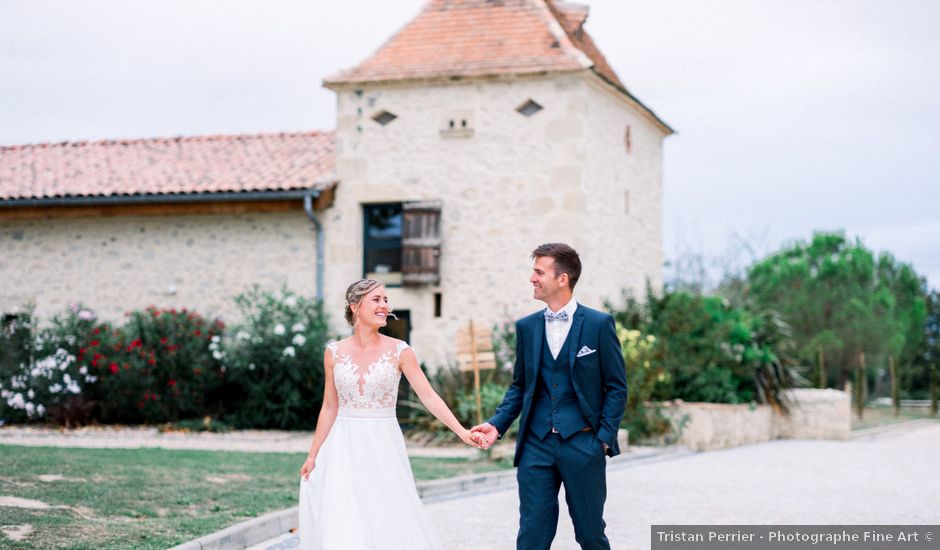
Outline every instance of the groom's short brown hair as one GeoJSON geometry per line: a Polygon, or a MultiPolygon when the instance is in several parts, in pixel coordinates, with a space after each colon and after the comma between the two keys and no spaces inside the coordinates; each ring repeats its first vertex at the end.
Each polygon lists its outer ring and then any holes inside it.
{"type": "Polygon", "coordinates": [[[568,274],[570,290],[574,290],[581,273],[581,262],[578,253],[569,245],[562,243],[547,243],[538,246],[532,253],[532,258],[535,259],[541,257],[551,257],[554,261],[554,269],[556,278],[563,273],[568,274]]]}

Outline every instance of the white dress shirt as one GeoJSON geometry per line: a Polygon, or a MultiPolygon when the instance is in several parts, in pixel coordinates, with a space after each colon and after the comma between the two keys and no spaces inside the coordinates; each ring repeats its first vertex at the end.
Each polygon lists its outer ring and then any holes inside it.
{"type": "MultiPolygon", "coordinates": [[[[545,320],[545,332],[548,345],[552,355],[556,359],[564,344],[570,330],[574,314],[578,305],[576,300],[573,298],[558,312],[551,313],[557,313],[564,310],[568,315],[568,321],[554,320],[551,322],[545,320]]],[[[550,308],[546,308],[550,311],[550,308]]]]}

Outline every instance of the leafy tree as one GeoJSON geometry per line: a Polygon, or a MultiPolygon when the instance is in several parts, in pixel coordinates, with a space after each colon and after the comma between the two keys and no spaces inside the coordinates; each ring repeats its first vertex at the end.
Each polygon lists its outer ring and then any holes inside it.
{"type": "Polygon", "coordinates": [[[826,380],[824,385],[845,384],[863,353],[882,354],[888,347],[892,324],[893,296],[878,280],[874,255],[858,242],[850,242],[841,234],[816,233],[810,243],[797,243],[757,263],[748,270],[748,295],[756,304],[779,311],[792,328],[798,354],[804,361],[814,362],[820,351],[826,356],[827,362],[835,367],[836,380],[826,380]]]}
{"type": "Polygon", "coordinates": [[[940,383],[940,292],[932,290],[924,294],[925,312],[925,321],[923,327],[923,337],[920,341],[920,348],[913,366],[910,372],[912,387],[924,389],[916,393],[912,392],[909,396],[915,398],[929,398],[931,402],[931,415],[936,415],[938,408],[938,383],[940,383]]]}
{"type": "Polygon", "coordinates": [[[890,291],[894,299],[893,315],[894,325],[888,352],[896,361],[898,372],[898,384],[902,388],[902,392],[927,388],[927,380],[920,379],[917,374],[926,335],[925,329],[929,296],[924,279],[918,275],[910,265],[897,262],[891,254],[883,254],[879,257],[878,274],[879,282],[890,291]]]}
{"type": "MultiPolygon", "coordinates": [[[[638,397],[637,404],[643,399],[659,400],[680,399],[688,401],[739,403],[756,401],[770,404],[781,409],[786,409],[785,389],[800,384],[802,380],[794,365],[789,328],[776,312],[767,309],[754,312],[733,306],[719,296],[703,296],[684,291],[667,291],[659,296],[648,288],[645,302],[625,295],[625,306],[621,308],[608,307],[620,325],[625,329],[654,337],[653,351],[644,353],[644,361],[650,361],[649,371],[655,375],[647,396],[638,397]]],[[[647,388],[649,380],[643,380],[640,387],[647,388]]]]}

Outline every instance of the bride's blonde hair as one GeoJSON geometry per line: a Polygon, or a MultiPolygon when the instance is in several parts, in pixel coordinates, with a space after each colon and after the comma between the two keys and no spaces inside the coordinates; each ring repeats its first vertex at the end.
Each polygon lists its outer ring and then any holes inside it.
{"type": "Polygon", "coordinates": [[[360,303],[363,297],[380,286],[384,286],[382,282],[372,279],[360,279],[349,286],[346,291],[345,300],[345,310],[344,315],[347,322],[352,327],[355,323],[355,316],[352,308],[360,303]]]}

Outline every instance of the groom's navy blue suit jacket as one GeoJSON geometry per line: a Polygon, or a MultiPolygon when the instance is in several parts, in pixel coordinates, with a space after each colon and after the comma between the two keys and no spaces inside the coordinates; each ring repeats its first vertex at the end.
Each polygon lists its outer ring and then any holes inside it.
{"type": "MultiPolygon", "coordinates": [[[[623,358],[613,319],[610,315],[578,304],[568,335],[568,364],[580,411],[599,440],[607,444],[609,457],[620,453],[617,441],[617,430],[624,414],[628,391],[623,358]]],[[[523,443],[530,434],[528,428],[531,409],[539,378],[538,371],[545,334],[544,309],[516,321],[516,349],[513,380],[495,414],[488,422],[504,435],[514,420],[521,415],[514,463],[518,466],[523,443]]]]}

